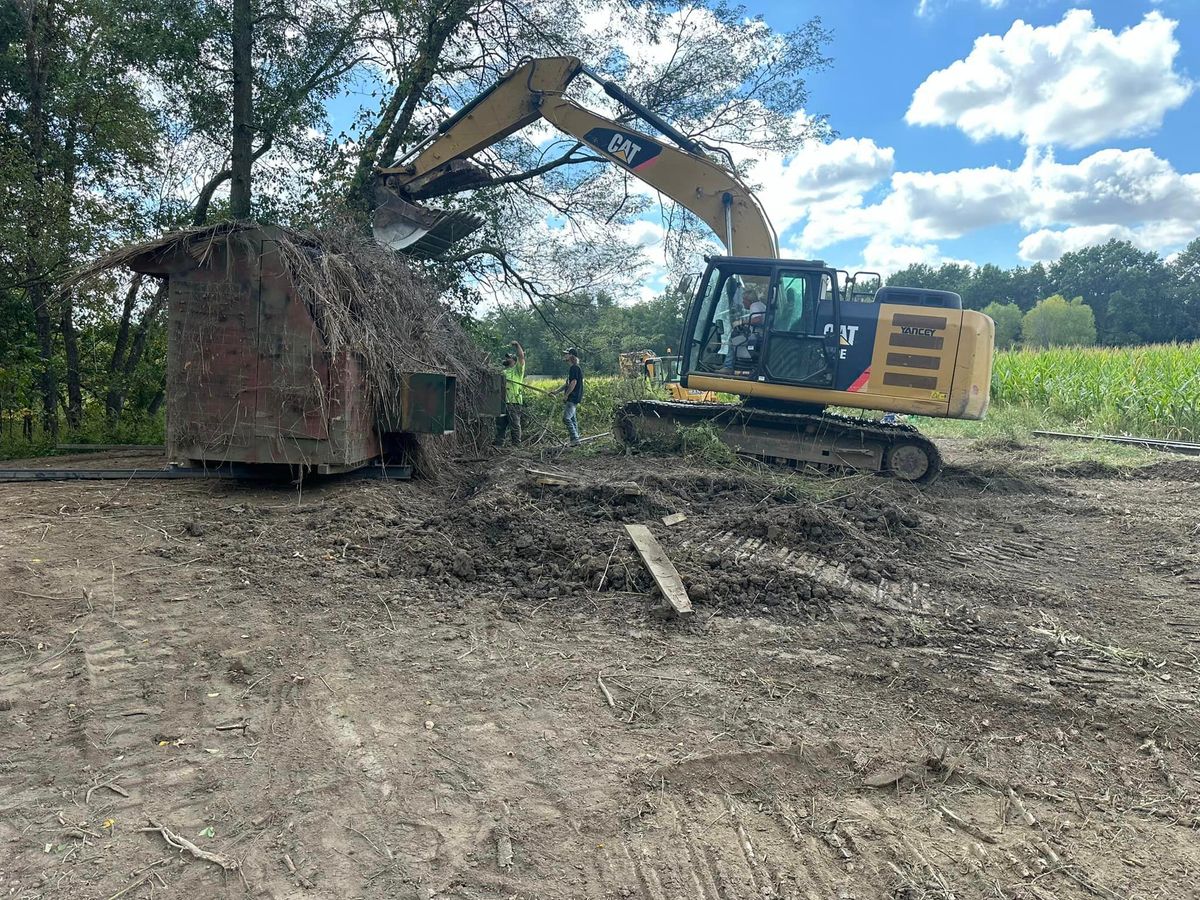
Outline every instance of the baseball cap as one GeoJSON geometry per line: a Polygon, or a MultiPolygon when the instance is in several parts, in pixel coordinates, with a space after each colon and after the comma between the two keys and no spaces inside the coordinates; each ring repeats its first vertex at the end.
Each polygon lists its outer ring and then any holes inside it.
{"type": "Polygon", "coordinates": [[[570,355],[578,357],[581,356],[580,352],[577,348],[569,347],[562,351],[564,355],[570,355]]]}

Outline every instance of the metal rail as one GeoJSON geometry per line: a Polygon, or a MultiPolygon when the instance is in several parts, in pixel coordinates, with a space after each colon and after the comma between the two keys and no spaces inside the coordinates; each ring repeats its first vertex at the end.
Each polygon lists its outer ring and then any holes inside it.
{"type": "Polygon", "coordinates": [[[1045,431],[1036,430],[1031,433],[1035,436],[1056,439],[1109,442],[1180,454],[1200,456],[1200,443],[1185,442],[1154,439],[1100,434],[1096,435],[1045,431]]]}
{"type": "MultiPolygon", "coordinates": [[[[179,467],[163,469],[0,469],[0,482],[49,482],[91,480],[173,480],[196,479],[257,480],[270,480],[275,473],[252,467],[244,466],[236,468],[225,467],[208,469],[179,467]]],[[[346,473],[344,477],[352,477],[385,480],[409,480],[412,476],[412,466],[368,466],[346,473]]]]}

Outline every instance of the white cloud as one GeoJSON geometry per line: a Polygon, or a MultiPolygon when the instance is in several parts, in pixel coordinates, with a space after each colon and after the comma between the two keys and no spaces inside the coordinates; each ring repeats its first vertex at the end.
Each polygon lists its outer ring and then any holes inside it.
{"type": "Polygon", "coordinates": [[[782,234],[808,215],[812,207],[821,205],[856,206],[861,204],[863,195],[891,175],[894,164],[894,150],[889,147],[879,147],[872,139],[851,138],[835,140],[826,144],[809,144],[792,156],[758,153],[749,180],[759,186],[756,192],[778,232],[782,234]]]}
{"type": "MultiPolygon", "coordinates": [[[[915,15],[921,18],[930,18],[938,12],[948,4],[951,0],[919,0],[915,11],[915,15]]],[[[992,10],[998,10],[1002,8],[1006,5],[1006,0],[980,0],[981,5],[986,8],[992,10]]]]}
{"type": "Polygon", "coordinates": [[[1183,174],[1149,149],[1099,151],[1076,163],[1059,163],[1052,153],[1031,149],[1018,168],[970,168],[947,172],[897,172],[891,175],[886,195],[875,204],[818,203],[810,207],[798,239],[792,241],[795,252],[808,256],[844,240],[867,239],[866,263],[884,267],[920,262],[943,261],[936,242],[958,238],[984,228],[1016,223],[1029,231],[1018,250],[1025,260],[1053,260],[1066,251],[1113,238],[1129,240],[1141,248],[1165,252],[1185,244],[1200,232],[1200,174],[1183,174]]]}
{"type": "Polygon", "coordinates": [[[977,39],[970,55],[930,75],[916,90],[905,120],[915,125],[955,125],[976,141],[992,137],[1018,138],[1031,145],[1062,144],[1076,148],[1114,137],[1144,133],[1160,127],[1166,112],[1183,104],[1195,86],[1173,67],[1180,49],[1174,34],[1177,23],[1151,11],[1140,23],[1119,33],[1097,27],[1092,12],[1076,8],[1066,13],[1059,24],[1037,28],[1018,19],[1004,36],[985,35],[977,39]]]}

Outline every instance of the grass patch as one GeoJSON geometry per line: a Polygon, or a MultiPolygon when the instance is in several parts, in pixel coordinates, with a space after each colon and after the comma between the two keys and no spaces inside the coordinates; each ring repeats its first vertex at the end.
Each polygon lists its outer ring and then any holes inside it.
{"type": "Polygon", "coordinates": [[[0,459],[16,459],[55,455],[74,451],[56,451],[56,444],[145,444],[160,445],[164,443],[165,427],[165,416],[162,411],[155,417],[127,415],[115,428],[110,428],[101,409],[85,409],[84,421],[80,429],[68,429],[65,420],[61,422],[57,438],[41,428],[40,417],[35,417],[32,439],[25,437],[22,421],[16,417],[0,419],[0,459]]]}

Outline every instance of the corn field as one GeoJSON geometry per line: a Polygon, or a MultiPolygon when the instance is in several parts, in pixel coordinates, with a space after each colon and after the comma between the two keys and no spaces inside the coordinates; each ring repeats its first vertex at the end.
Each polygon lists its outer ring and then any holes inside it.
{"type": "Polygon", "coordinates": [[[1037,411],[1048,419],[1102,432],[1150,437],[1195,440],[1200,432],[1200,343],[1123,348],[1061,348],[1045,350],[1018,350],[1001,352],[996,355],[991,398],[995,408],[1021,406],[1037,411]]]}

